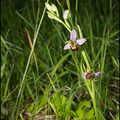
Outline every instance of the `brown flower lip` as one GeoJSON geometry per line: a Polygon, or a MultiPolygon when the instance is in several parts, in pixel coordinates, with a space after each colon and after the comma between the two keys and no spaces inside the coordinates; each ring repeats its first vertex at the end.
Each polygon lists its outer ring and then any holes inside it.
{"type": "Polygon", "coordinates": [[[90,80],[94,79],[94,78],[99,76],[101,72],[91,73],[93,72],[86,72],[88,73],[84,73],[83,76],[84,79],[89,79],[90,80]]]}

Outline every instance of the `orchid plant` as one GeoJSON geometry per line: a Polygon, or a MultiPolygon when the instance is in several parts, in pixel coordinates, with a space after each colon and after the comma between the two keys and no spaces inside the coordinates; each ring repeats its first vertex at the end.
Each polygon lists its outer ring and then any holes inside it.
{"type": "MultiPolygon", "coordinates": [[[[47,9],[48,17],[51,19],[53,19],[57,21],[66,27],[66,28],[70,33],[70,40],[66,42],[66,43],[63,49],[66,50],[71,49],[73,51],[78,49],[78,46],[83,45],[86,41],[86,39],[82,37],[82,33],[79,25],[77,25],[80,35],[80,37],[81,38],[77,39],[77,34],[75,30],[71,28],[73,27],[70,27],[74,25],[70,24],[71,23],[68,18],[72,18],[70,13],[69,10],[65,10],[63,13],[63,17],[61,20],[57,7],[53,4],[51,4],[51,5],[47,3],[45,3],[47,9]]],[[[86,86],[90,94],[93,104],[94,110],[95,110],[96,118],[98,118],[98,113],[97,109],[96,104],[95,94],[94,81],[92,79],[96,78],[97,77],[102,73],[100,72],[94,72],[96,73],[86,72],[84,74],[84,69],[83,71],[81,66],[82,74],[83,72],[83,77],[85,81],[86,86]],[[90,80],[92,80],[92,81],[86,81],[86,79],[90,80]]],[[[89,63],[87,59],[87,54],[86,56],[85,51],[82,51],[81,53],[84,59],[86,64],[88,65],[86,66],[90,68],[89,63]]]]}

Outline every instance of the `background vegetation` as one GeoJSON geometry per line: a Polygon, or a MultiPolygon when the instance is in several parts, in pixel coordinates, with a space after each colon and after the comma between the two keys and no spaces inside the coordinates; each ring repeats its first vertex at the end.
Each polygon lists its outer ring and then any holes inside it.
{"type": "Polygon", "coordinates": [[[57,6],[61,20],[63,11],[69,8],[71,10],[72,20],[72,25],[71,29],[76,29],[79,34],[79,30],[76,24],[80,25],[83,35],[87,40],[84,46],[80,46],[78,51],[74,52],[70,50],[64,51],[63,49],[65,42],[69,40],[69,32],[63,25],[56,21],[48,18],[45,6],[45,0],[8,0],[6,1],[1,1],[1,119],[12,120],[25,120],[29,119],[36,120],[86,120],[119,120],[119,60],[118,56],[119,52],[119,43],[118,45],[119,37],[118,35],[119,31],[119,12],[118,14],[119,7],[118,0],[53,0],[49,0],[49,4],[53,3],[57,6]],[[90,66],[92,72],[101,71],[101,76],[91,81],[83,80],[82,73],[87,71],[90,66]],[[86,85],[90,85],[94,83],[95,98],[93,103],[88,87],[86,85]],[[98,119],[96,115],[96,110],[99,117],[98,119]],[[94,105],[94,101],[96,104],[96,108],[94,105]]]}

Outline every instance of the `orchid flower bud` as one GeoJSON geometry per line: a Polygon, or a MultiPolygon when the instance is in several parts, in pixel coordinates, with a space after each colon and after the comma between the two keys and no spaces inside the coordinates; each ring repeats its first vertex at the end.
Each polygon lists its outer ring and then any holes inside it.
{"type": "Polygon", "coordinates": [[[52,3],[51,7],[54,13],[55,11],[57,15],[59,18],[59,15],[57,7],[53,4],[52,3]]]}
{"type": "Polygon", "coordinates": [[[65,10],[63,13],[63,18],[64,20],[68,19],[71,15],[70,16],[69,10],[65,10]]]}
{"type": "Polygon", "coordinates": [[[52,3],[51,5],[46,2],[45,5],[47,9],[49,12],[54,14],[58,16],[56,17],[59,17],[59,15],[57,7],[52,3]]]}

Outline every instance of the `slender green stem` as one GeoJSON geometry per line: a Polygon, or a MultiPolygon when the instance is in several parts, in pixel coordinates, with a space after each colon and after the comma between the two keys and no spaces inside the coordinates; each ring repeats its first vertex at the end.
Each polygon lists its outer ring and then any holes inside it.
{"type": "Polygon", "coordinates": [[[95,113],[97,120],[98,120],[98,116],[97,107],[96,101],[95,88],[94,81],[91,81],[92,87],[92,94],[91,98],[93,103],[93,108],[94,106],[95,113]]]}
{"type": "Polygon", "coordinates": [[[67,6],[71,14],[70,2],[70,0],[66,0],[67,6]]]}
{"type": "Polygon", "coordinates": [[[69,32],[71,31],[69,27],[63,22],[61,22],[66,28],[69,32]]]}
{"type": "MultiPolygon", "coordinates": [[[[94,81],[88,81],[84,80],[86,86],[88,90],[92,100],[93,105],[95,112],[96,117],[98,120],[98,115],[96,102],[95,93],[95,87],[94,89],[95,85],[94,87],[94,81]],[[92,86],[92,91],[91,89],[92,86]],[[90,82],[90,83],[89,84],[89,82],[90,82]]],[[[89,62],[85,53],[84,52],[83,50],[82,54],[86,63],[87,67],[87,69],[91,70],[90,69],[90,67],[89,62]]]]}
{"type": "MultiPolygon", "coordinates": [[[[35,45],[38,35],[41,25],[41,24],[43,20],[46,9],[46,6],[43,11],[43,13],[40,21],[35,35],[33,41],[33,45],[30,53],[26,67],[25,71],[24,72],[23,76],[20,87],[16,101],[15,107],[14,107],[12,115],[12,119],[14,119],[15,110],[16,110],[20,97],[21,99],[21,94],[23,86],[26,76],[29,66],[30,62],[34,49],[35,45]]],[[[17,120],[17,116],[16,115],[16,120],[17,120]]],[[[49,0],[46,1],[48,2],[49,0]]],[[[19,104],[20,104],[20,103],[19,102],[19,104]]]]}
{"type": "Polygon", "coordinates": [[[76,0],[76,8],[75,9],[76,11],[75,22],[77,26],[77,17],[78,5],[78,0],[76,0]]]}
{"type": "MultiPolygon", "coordinates": [[[[98,120],[98,115],[96,101],[95,94],[94,81],[88,81],[84,80],[86,86],[88,90],[92,100],[93,105],[95,112],[96,117],[98,120]],[[91,89],[92,86],[92,91],[91,89]],[[90,82],[90,83],[89,84],[89,82],[90,82]]],[[[85,52],[86,51],[83,51],[81,52],[87,66],[87,70],[90,70],[91,66],[90,68],[89,60],[85,52]]],[[[80,38],[84,37],[83,36],[79,25],[77,25],[79,32],[80,38]]]]}

